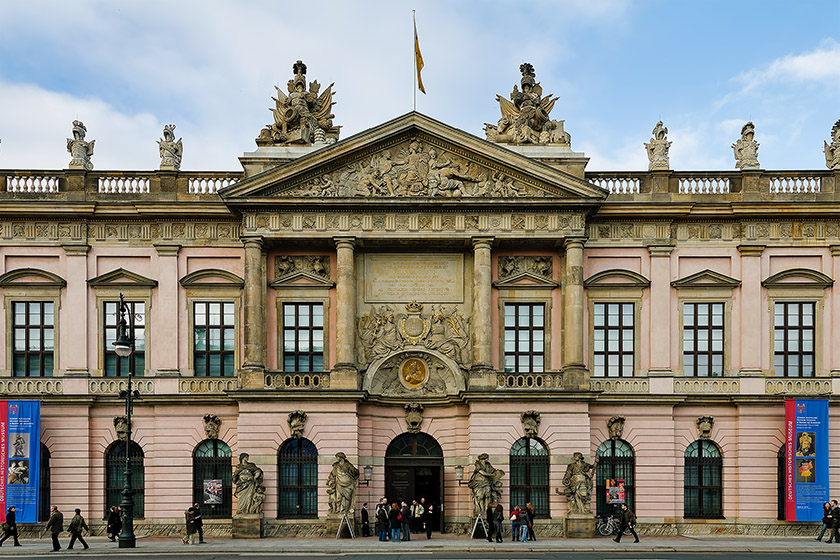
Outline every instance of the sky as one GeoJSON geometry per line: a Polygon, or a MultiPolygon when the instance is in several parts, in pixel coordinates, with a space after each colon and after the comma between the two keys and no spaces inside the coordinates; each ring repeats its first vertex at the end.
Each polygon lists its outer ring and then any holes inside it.
{"type": "Polygon", "coordinates": [[[321,0],[317,2],[190,0],[122,0],[0,1],[0,169],[64,169],[71,160],[65,146],[75,119],[85,122],[88,140],[95,139],[95,170],[154,170],[160,163],[157,144],[165,124],[174,123],[184,145],[182,170],[242,170],[237,157],[256,149],[255,137],[270,120],[274,84],[285,88],[296,59],[307,63],[307,79],[335,85],[335,120],[343,139],[411,111],[413,87],[412,9],[416,10],[417,31],[425,66],[422,76],[427,94],[417,93],[417,111],[482,138],[484,123],[496,123],[500,115],[496,94],[507,97],[520,79],[519,64],[530,61],[545,92],[560,96],[550,116],[564,120],[574,150],[588,155],[588,171],[647,170],[645,146],[658,119],[670,130],[672,170],[734,170],[733,144],[745,122],[753,120],[763,169],[826,169],[822,146],[840,115],[840,0],[712,0],[689,2],[666,0],[568,0],[517,2],[488,0],[366,1],[321,0]]]}

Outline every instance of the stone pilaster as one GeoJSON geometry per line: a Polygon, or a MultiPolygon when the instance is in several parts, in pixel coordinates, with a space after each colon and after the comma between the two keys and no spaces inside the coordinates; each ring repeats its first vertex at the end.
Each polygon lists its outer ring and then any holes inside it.
{"type": "Polygon", "coordinates": [[[583,256],[584,238],[570,238],[565,240],[564,303],[563,358],[564,386],[571,388],[577,388],[588,384],[588,373],[584,361],[584,298],[583,275],[583,256]]]}
{"type": "MultiPolygon", "coordinates": [[[[159,243],[154,245],[158,256],[159,266],[158,304],[149,311],[153,314],[152,321],[169,322],[180,324],[180,307],[178,303],[180,288],[178,273],[178,256],[181,246],[177,244],[159,243]],[[166,316],[157,315],[164,312],[166,316]]],[[[148,366],[155,376],[166,376],[173,377],[179,375],[178,363],[179,347],[179,337],[167,337],[155,343],[155,351],[150,353],[148,366]]]]}
{"type": "Polygon", "coordinates": [[[470,375],[470,389],[489,389],[495,387],[495,378],[492,365],[491,347],[492,325],[491,293],[492,287],[491,252],[493,237],[473,238],[473,247],[474,253],[472,318],[473,330],[473,362],[470,375]]]}
{"type": "Polygon", "coordinates": [[[671,285],[670,256],[674,247],[669,245],[663,246],[649,246],[648,249],[651,261],[650,268],[651,283],[650,304],[651,311],[650,361],[649,376],[672,376],[673,372],[670,365],[671,333],[671,299],[670,295],[671,285]]]}
{"type": "Polygon", "coordinates": [[[741,368],[739,372],[741,376],[759,376],[763,374],[761,365],[762,317],[768,310],[762,309],[761,286],[761,257],[765,245],[739,245],[738,249],[741,257],[741,298],[740,321],[742,336],[740,336],[741,350],[740,354],[741,368]]]}
{"type": "Polygon", "coordinates": [[[245,263],[244,310],[244,359],[243,368],[246,372],[243,378],[243,387],[252,388],[262,388],[263,384],[261,378],[265,365],[265,353],[266,335],[265,331],[266,317],[265,287],[267,282],[264,266],[262,238],[254,237],[244,239],[245,249],[245,263]]]}
{"type": "Polygon", "coordinates": [[[87,255],[91,247],[86,244],[68,244],[62,246],[66,256],[66,274],[68,281],[65,288],[67,295],[62,311],[62,316],[68,319],[60,322],[59,342],[61,346],[58,350],[59,361],[58,365],[67,377],[75,376],[84,377],[89,375],[87,364],[88,333],[87,324],[88,319],[87,304],[87,255]]]}
{"type": "Polygon", "coordinates": [[[336,361],[331,374],[330,387],[334,389],[358,390],[358,372],[355,363],[356,285],[355,258],[354,250],[355,246],[355,237],[335,237],[337,255],[336,286],[336,361]]]}

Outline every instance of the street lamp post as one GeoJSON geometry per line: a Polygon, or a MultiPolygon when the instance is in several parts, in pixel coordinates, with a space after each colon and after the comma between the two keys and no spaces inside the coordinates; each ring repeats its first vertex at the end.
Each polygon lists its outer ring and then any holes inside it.
{"type": "MultiPolygon", "coordinates": [[[[132,391],[132,378],[134,374],[134,363],[130,361],[126,389],[119,392],[119,398],[126,399],[126,406],[125,463],[123,497],[120,506],[122,510],[122,530],[119,536],[118,548],[136,548],[136,539],[133,528],[134,510],[130,457],[131,439],[131,425],[132,403],[133,398],[139,397],[139,391],[132,391]]],[[[118,333],[117,339],[113,344],[115,352],[120,358],[129,358],[134,350],[134,315],[129,311],[122,292],[120,295],[118,333]],[[125,320],[128,313],[130,324],[125,320]]]]}

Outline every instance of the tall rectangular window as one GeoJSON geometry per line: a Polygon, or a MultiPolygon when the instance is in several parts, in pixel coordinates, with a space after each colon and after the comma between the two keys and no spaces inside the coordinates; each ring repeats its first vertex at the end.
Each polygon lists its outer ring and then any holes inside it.
{"type": "Polygon", "coordinates": [[[217,377],[234,375],[235,366],[234,361],[235,339],[235,315],[233,302],[194,302],[194,364],[195,376],[217,377]]]}
{"type": "Polygon", "coordinates": [[[711,377],[718,377],[723,375],[724,363],[724,303],[685,303],[683,307],[683,363],[685,376],[711,377]]]}
{"type": "Polygon", "coordinates": [[[775,302],[774,307],[774,367],[776,376],[787,377],[813,377],[815,369],[815,302],[775,302]]]}
{"type": "Polygon", "coordinates": [[[594,303],[593,354],[593,375],[600,377],[632,377],[634,373],[634,303],[629,303],[594,303]]]}
{"type": "Polygon", "coordinates": [[[54,357],[54,302],[14,302],[12,315],[14,343],[13,358],[13,377],[41,377],[53,375],[54,357]]]}
{"type": "Polygon", "coordinates": [[[283,308],[283,335],[284,339],[283,354],[283,371],[288,372],[322,372],[324,367],[324,305],[317,303],[284,303],[283,308]]]}
{"type": "Polygon", "coordinates": [[[123,359],[115,353],[113,343],[118,339],[119,313],[119,301],[109,301],[104,303],[104,372],[106,377],[126,377],[132,370],[135,376],[143,376],[145,367],[145,304],[141,302],[126,301],[127,310],[125,319],[127,323],[128,335],[134,339],[134,347],[131,355],[123,359]]]}
{"type": "Polygon", "coordinates": [[[506,372],[535,373],[545,372],[545,304],[539,303],[510,303],[505,305],[504,332],[504,368],[506,372]]]}

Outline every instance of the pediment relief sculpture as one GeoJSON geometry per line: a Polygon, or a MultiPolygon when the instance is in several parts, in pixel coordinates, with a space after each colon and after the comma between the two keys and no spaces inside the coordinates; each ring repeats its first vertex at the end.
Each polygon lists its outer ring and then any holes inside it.
{"type": "Polygon", "coordinates": [[[324,143],[331,144],[338,140],[340,127],[332,126],[335,115],[331,113],[333,92],[331,83],[324,91],[320,92],[321,85],[316,81],[310,82],[308,92],[306,78],[307,66],[299,59],[293,66],[294,77],[287,84],[288,95],[275,85],[277,97],[271,97],[275,102],[275,107],[270,109],[275,121],[262,129],[256,141],[259,146],[324,143]]]}
{"type": "Polygon", "coordinates": [[[836,170],[840,170],[840,118],[834,125],[831,130],[831,143],[824,142],[824,150],[826,161],[826,165],[829,169],[836,170]]]}
{"type": "Polygon", "coordinates": [[[546,192],[512,177],[509,173],[483,165],[439,147],[432,147],[418,139],[414,139],[392,148],[385,149],[333,171],[325,173],[308,182],[283,192],[281,196],[308,197],[416,197],[449,198],[488,197],[493,198],[538,197],[547,196],[546,192]]]}
{"type": "Polygon", "coordinates": [[[455,306],[432,306],[429,312],[425,312],[422,304],[413,302],[406,305],[404,313],[398,312],[394,306],[385,305],[371,308],[370,312],[360,317],[357,324],[358,346],[360,350],[359,362],[365,367],[376,359],[410,347],[421,347],[439,352],[463,367],[468,367],[470,359],[470,320],[462,316],[455,306]]]}
{"type": "Polygon", "coordinates": [[[552,257],[548,255],[542,256],[500,256],[498,260],[498,280],[500,281],[526,273],[549,279],[553,277],[553,261],[552,257]]]}
{"type": "Polygon", "coordinates": [[[431,398],[457,394],[465,388],[464,378],[457,365],[438,353],[419,350],[411,350],[397,353],[372,366],[366,375],[365,387],[371,394],[409,398],[431,398]]]}
{"type": "Polygon", "coordinates": [[[324,279],[329,280],[330,276],[330,261],[329,257],[325,255],[309,256],[300,256],[280,255],[275,258],[275,279],[281,279],[297,272],[304,272],[324,279]]]}
{"type": "Polygon", "coordinates": [[[569,134],[563,130],[564,121],[552,120],[549,115],[557,99],[550,94],[543,96],[540,83],[535,81],[534,66],[527,62],[520,65],[522,91],[515,84],[509,100],[497,94],[496,99],[499,104],[502,116],[496,125],[485,123],[486,140],[497,143],[518,144],[536,144],[545,145],[549,144],[569,146],[571,139],[569,134]]]}

